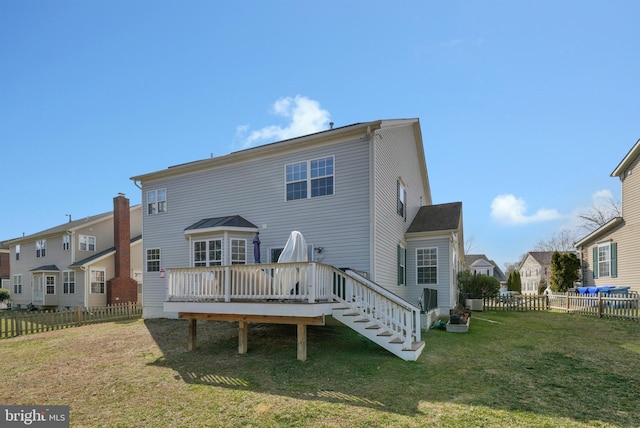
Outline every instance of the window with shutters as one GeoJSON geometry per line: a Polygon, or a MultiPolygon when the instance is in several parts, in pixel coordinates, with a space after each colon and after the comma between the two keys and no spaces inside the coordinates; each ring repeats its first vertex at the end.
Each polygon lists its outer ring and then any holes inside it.
{"type": "Polygon", "coordinates": [[[604,278],[609,277],[613,278],[617,277],[617,243],[613,242],[607,242],[599,244],[593,248],[593,274],[594,278],[604,278]]]}

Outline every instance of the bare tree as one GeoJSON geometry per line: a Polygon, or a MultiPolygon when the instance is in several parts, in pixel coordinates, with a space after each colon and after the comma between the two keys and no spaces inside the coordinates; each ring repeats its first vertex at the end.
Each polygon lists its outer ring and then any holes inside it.
{"type": "Polygon", "coordinates": [[[526,253],[522,255],[521,256],[518,261],[511,263],[513,262],[505,262],[504,265],[505,268],[504,273],[507,277],[511,272],[516,271],[518,271],[520,265],[524,260],[526,258],[527,254],[526,253]]]}
{"type": "Polygon", "coordinates": [[[472,234],[471,236],[465,238],[465,254],[472,254],[475,249],[475,238],[472,234]]]}
{"type": "Polygon", "coordinates": [[[581,220],[582,224],[580,226],[590,232],[602,226],[614,218],[622,216],[621,203],[612,197],[608,197],[600,204],[594,204],[592,207],[585,211],[577,214],[577,217],[581,220]]]}
{"type": "Polygon", "coordinates": [[[566,228],[554,233],[548,240],[540,240],[534,247],[533,251],[552,251],[565,252],[574,250],[574,244],[580,237],[577,230],[566,228]]]}

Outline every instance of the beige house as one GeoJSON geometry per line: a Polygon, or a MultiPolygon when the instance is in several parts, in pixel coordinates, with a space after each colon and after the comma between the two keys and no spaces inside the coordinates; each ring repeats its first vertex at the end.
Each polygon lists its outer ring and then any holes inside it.
{"type": "Polygon", "coordinates": [[[18,307],[35,306],[41,308],[53,308],[101,306],[117,302],[137,301],[138,285],[135,281],[142,282],[142,205],[129,207],[129,201],[123,196],[114,197],[114,211],[76,220],[30,235],[5,242],[9,248],[11,304],[18,307]],[[122,293],[120,284],[129,284],[133,294],[122,293]]]}
{"type": "Polygon", "coordinates": [[[548,286],[551,272],[551,260],[553,252],[548,251],[546,252],[529,252],[519,266],[519,271],[521,279],[521,294],[537,295],[540,291],[539,288],[541,285],[548,286]]]}
{"type": "Polygon", "coordinates": [[[622,217],[616,217],[587,236],[576,242],[575,247],[578,251],[581,264],[583,286],[629,286],[631,290],[640,291],[640,230],[640,168],[636,169],[640,161],[640,140],[638,140],[612,173],[610,177],[618,177],[622,184],[622,217]]]}

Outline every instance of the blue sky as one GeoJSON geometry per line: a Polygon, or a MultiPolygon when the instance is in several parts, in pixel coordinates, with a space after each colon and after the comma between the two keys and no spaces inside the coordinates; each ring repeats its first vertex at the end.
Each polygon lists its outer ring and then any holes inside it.
{"type": "Polygon", "coordinates": [[[65,223],[68,213],[75,219],[111,210],[113,197],[123,191],[135,205],[142,197],[128,177],[180,164],[327,128],[330,120],[337,126],[380,119],[420,118],[433,203],[463,201],[465,235],[473,253],[485,253],[502,267],[533,248],[538,241],[575,224],[575,213],[593,205],[596,194],[620,198],[620,182],[608,176],[640,137],[640,39],[637,33],[640,1],[321,1],[136,1],[0,0],[0,157],[4,179],[0,187],[0,241],[65,223]]]}

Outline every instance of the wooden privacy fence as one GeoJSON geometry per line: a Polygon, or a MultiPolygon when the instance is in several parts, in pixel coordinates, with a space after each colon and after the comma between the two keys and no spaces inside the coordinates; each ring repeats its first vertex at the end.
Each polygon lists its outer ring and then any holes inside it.
{"type": "Polygon", "coordinates": [[[587,295],[570,292],[565,293],[550,293],[546,295],[527,295],[484,299],[484,309],[489,310],[524,311],[537,311],[556,310],[566,312],[613,318],[620,318],[640,321],[640,297],[638,293],[631,292],[626,295],[608,295],[600,293],[587,295]]]}
{"type": "Polygon", "coordinates": [[[0,339],[14,337],[26,334],[38,333],[89,324],[138,318],[142,316],[142,304],[129,302],[102,307],[79,307],[69,310],[28,312],[14,311],[6,312],[6,316],[0,316],[0,339]]]}

